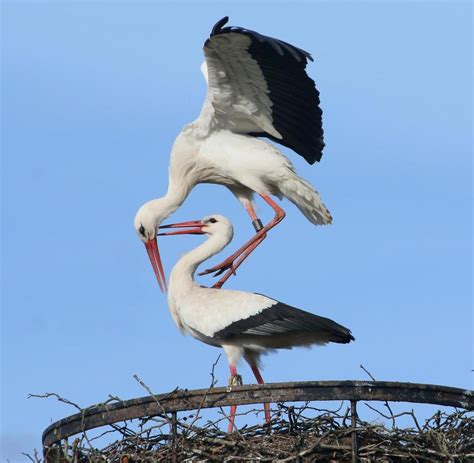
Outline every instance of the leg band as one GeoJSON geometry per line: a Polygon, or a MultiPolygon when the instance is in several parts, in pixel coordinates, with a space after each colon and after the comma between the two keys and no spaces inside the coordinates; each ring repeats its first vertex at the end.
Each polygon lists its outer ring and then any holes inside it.
{"type": "Polygon", "coordinates": [[[253,225],[257,233],[258,232],[262,229],[263,229],[263,225],[261,220],[257,218],[253,222],[252,220],[252,225],[253,225]]]}

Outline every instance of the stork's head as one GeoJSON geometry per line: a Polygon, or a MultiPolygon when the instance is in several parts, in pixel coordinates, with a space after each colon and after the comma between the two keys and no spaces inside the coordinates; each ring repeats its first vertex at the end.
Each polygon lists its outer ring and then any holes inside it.
{"type": "Polygon", "coordinates": [[[229,219],[219,214],[205,216],[203,220],[192,220],[185,222],[174,223],[167,225],[161,225],[159,230],[163,230],[167,228],[180,228],[183,230],[175,230],[158,233],[159,236],[182,235],[207,235],[213,240],[215,252],[217,252],[224,248],[232,239],[234,235],[234,230],[229,219]]]}
{"type": "Polygon", "coordinates": [[[134,220],[134,226],[137,234],[145,246],[156,276],[159,285],[163,293],[166,289],[166,280],[160,256],[156,237],[158,228],[161,222],[169,216],[172,211],[168,206],[168,202],[164,199],[156,199],[146,203],[139,208],[134,220]]]}
{"type": "Polygon", "coordinates": [[[233,228],[232,224],[229,219],[224,216],[218,214],[214,214],[205,217],[201,221],[203,225],[203,232],[208,235],[213,236],[217,235],[227,241],[231,241],[233,234],[233,228]]]}

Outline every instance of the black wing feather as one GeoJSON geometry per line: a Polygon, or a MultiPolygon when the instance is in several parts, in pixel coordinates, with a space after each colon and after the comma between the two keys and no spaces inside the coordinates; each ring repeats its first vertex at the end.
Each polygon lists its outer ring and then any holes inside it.
{"type": "Polygon", "coordinates": [[[250,37],[252,42],[248,50],[252,58],[256,60],[265,78],[269,92],[268,96],[272,102],[272,111],[273,125],[283,138],[279,139],[265,132],[253,132],[248,134],[255,136],[264,136],[293,150],[305,158],[308,163],[313,164],[321,159],[324,146],[324,138],[319,93],[314,82],[307,74],[305,70],[308,60],[313,60],[309,53],[288,43],[275,38],[265,36],[254,31],[235,26],[223,27],[230,19],[226,16],[216,23],[212,30],[209,41],[213,36],[221,34],[232,33],[242,34],[250,37]]]}
{"type": "Polygon", "coordinates": [[[338,343],[348,343],[354,339],[350,330],[330,319],[316,315],[277,301],[274,305],[257,314],[233,323],[212,336],[217,339],[224,339],[229,340],[235,337],[243,336],[247,335],[252,336],[273,336],[271,335],[298,333],[306,332],[318,334],[324,334],[328,341],[338,343]]]}

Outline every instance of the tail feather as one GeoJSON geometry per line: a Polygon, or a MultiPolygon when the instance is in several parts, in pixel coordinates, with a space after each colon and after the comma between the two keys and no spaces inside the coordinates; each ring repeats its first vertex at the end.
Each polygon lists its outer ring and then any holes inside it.
{"type": "Polygon", "coordinates": [[[316,225],[332,224],[332,216],[322,201],[318,192],[313,188],[311,184],[295,175],[292,175],[279,185],[280,192],[300,209],[300,210],[310,222],[316,225]]]}

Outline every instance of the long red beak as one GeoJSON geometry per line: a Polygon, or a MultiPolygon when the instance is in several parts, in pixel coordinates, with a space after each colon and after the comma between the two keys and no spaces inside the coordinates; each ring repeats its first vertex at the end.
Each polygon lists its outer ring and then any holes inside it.
{"type": "Polygon", "coordinates": [[[159,226],[160,229],[173,228],[184,228],[184,230],[172,231],[168,232],[158,233],[158,236],[166,236],[188,234],[204,234],[202,229],[205,225],[199,219],[194,221],[189,221],[171,224],[159,226]]]}
{"type": "Polygon", "coordinates": [[[166,281],[164,272],[159,252],[156,237],[155,239],[151,239],[145,242],[145,246],[156,277],[158,283],[162,292],[166,292],[166,281]]]}
{"type": "MultiPolygon", "coordinates": [[[[166,292],[166,280],[156,239],[151,239],[144,243],[158,283],[162,292],[166,292]]],[[[158,233],[158,236],[169,235],[194,234],[203,234],[202,227],[205,225],[199,220],[195,221],[190,221],[166,225],[161,226],[158,228],[185,228],[185,230],[179,230],[162,233],[158,233]]]]}

